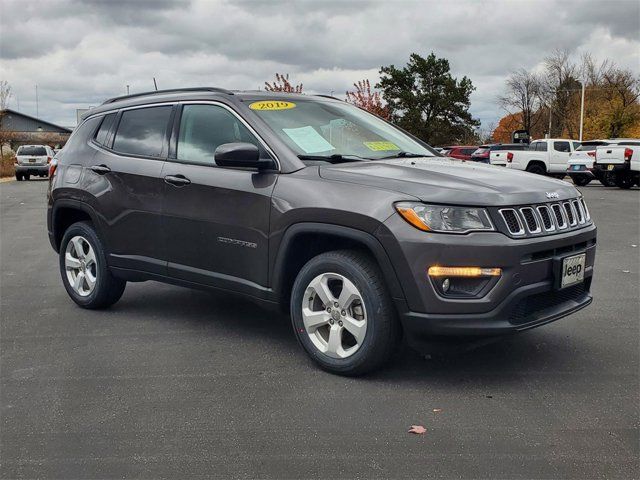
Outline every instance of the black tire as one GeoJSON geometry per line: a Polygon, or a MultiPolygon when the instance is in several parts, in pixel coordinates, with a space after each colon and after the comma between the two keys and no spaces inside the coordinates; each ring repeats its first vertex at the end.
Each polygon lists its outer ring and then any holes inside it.
{"type": "Polygon", "coordinates": [[[335,374],[350,376],[362,375],[380,367],[391,358],[397,348],[401,338],[401,329],[393,303],[387,289],[382,273],[374,260],[364,253],[350,250],[340,250],[321,254],[313,258],[302,267],[293,285],[290,306],[292,323],[297,339],[313,361],[323,369],[335,374]],[[324,273],[334,273],[347,278],[359,291],[366,314],[366,331],[363,341],[355,352],[346,358],[333,358],[324,353],[314,345],[306,331],[302,315],[302,306],[307,288],[312,280],[324,273]]]}
{"type": "Polygon", "coordinates": [[[602,185],[606,187],[615,187],[616,185],[616,177],[615,173],[611,172],[603,172],[599,180],[602,185]]]}
{"type": "Polygon", "coordinates": [[[629,189],[635,184],[634,179],[632,175],[630,174],[622,174],[620,175],[616,175],[615,181],[615,185],[619,188],[624,189],[629,189]]]}
{"type": "Polygon", "coordinates": [[[22,174],[16,173],[15,175],[16,181],[22,181],[23,179],[23,178],[22,174]]]}
{"type": "Polygon", "coordinates": [[[23,179],[27,181],[31,180],[30,179],[30,174],[23,174],[23,179]]]}
{"type": "Polygon", "coordinates": [[[578,186],[582,187],[587,185],[591,182],[592,178],[586,175],[576,175],[572,177],[573,183],[577,186],[578,186]]]}
{"type": "Polygon", "coordinates": [[[527,166],[526,171],[535,174],[541,175],[545,175],[546,171],[545,167],[540,164],[536,163],[527,166]]]}
{"type": "Polygon", "coordinates": [[[89,222],[78,222],[73,224],[66,230],[62,239],[59,251],[59,267],[64,286],[71,299],[82,308],[93,309],[99,309],[111,306],[120,299],[126,286],[126,282],[113,276],[107,266],[105,249],[94,228],[89,222]],[[96,282],[93,290],[88,296],[82,296],[75,291],[71,285],[67,276],[65,264],[65,256],[68,244],[75,236],[80,236],[88,242],[94,251],[96,260],[96,282]]]}

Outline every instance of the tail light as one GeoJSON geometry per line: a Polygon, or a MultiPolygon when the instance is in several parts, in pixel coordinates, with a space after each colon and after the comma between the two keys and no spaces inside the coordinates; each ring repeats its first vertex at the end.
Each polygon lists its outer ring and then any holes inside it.
{"type": "Polygon", "coordinates": [[[629,148],[625,148],[624,153],[624,160],[628,162],[631,160],[633,153],[633,149],[629,148]]]}
{"type": "Polygon", "coordinates": [[[49,175],[49,179],[52,179],[57,169],[57,165],[58,163],[57,159],[52,159],[49,164],[49,172],[48,170],[49,175]]]}
{"type": "Polygon", "coordinates": [[[589,151],[588,150],[587,155],[595,158],[596,156],[596,151],[589,151]]]}
{"type": "Polygon", "coordinates": [[[513,158],[513,153],[511,152],[507,152],[507,156],[506,154],[507,160],[508,162],[512,162],[513,158]]]}

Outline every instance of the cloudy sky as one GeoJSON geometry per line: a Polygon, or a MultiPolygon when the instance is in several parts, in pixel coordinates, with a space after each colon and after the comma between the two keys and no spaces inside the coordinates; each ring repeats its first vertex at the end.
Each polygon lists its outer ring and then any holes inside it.
{"type": "Polygon", "coordinates": [[[563,1],[464,1],[313,1],[129,0],[0,0],[0,79],[7,79],[15,92],[9,107],[36,115],[35,85],[38,84],[40,118],[64,125],[75,126],[75,109],[99,104],[106,98],[125,93],[127,83],[132,93],[152,89],[154,75],[160,88],[187,86],[219,86],[232,89],[257,89],[278,72],[289,73],[294,81],[303,83],[306,92],[342,95],[356,80],[368,78],[375,83],[380,65],[404,65],[412,51],[425,56],[431,51],[450,60],[454,76],[469,76],[477,88],[472,97],[472,113],[483,122],[485,128],[504,114],[495,102],[510,72],[519,68],[535,69],[553,49],[567,49],[577,56],[588,51],[601,60],[606,58],[640,73],[640,4],[637,0],[563,1]]]}

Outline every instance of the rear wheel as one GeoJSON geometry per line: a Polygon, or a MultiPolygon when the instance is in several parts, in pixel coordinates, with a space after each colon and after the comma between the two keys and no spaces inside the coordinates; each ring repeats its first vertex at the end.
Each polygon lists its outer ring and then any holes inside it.
{"type": "Polygon", "coordinates": [[[371,258],[361,252],[345,250],[326,253],[314,257],[302,268],[294,282],[290,305],[292,322],[296,336],[308,355],[322,368],[330,372],[342,375],[359,375],[372,371],[388,361],[396,349],[402,334],[395,310],[378,266],[371,258]]]}
{"type": "Polygon", "coordinates": [[[23,179],[23,175],[18,173],[17,174],[16,172],[15,177],[17,181],[22,181],[23,179]]]}
{"type": "Polygon", "coordinates": [[[98,309],[110,306],[120,299],[127,283],[113,276],[107,267],[106,254],[103,245],[91,224],[86,222],[79,222],[70,226],[64,234],[59,251],[59,263],[62,279],[67,292],[74,302],[83,308],[98,309]]]}
{"type": "Polygon", "coordinates": [[[586,175],[576,175],[572,177],[573,182],[576,186],[580,186],[580,187],[588,185],[591,182],[592,178],[586,175]]]}
{"type": "Polygon", "coordinates": [[[544,166],[538,163],[534,163],[527,166],[526,171],[532,173],[540,175],[544,175],[546,174],[546,170],[544,166]]]}
{"type": "Polygon", "coordinates": [[[629,189],[635,184],[634,179],[631,174],[625,173],[627,174],[621,174],[616,176],[615,181],[616,186],[622,189],[629,189]]]}
{"type": "Polygon", "coordinates": [[[30,174],[23,174],[23,179],[27,181],[31,180],[30,179],[30,174]]]}
{"type": "Polygon", "coordinates": [[[608,187],[612,187],[616,186],[616,177],[615,173],[611,172],[603,172],[602,176],[599,179],[599,180],[603,186],[608,187]]]}

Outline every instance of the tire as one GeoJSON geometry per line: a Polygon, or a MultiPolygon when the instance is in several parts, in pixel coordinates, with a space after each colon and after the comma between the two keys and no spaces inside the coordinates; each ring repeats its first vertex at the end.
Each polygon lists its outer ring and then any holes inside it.
{"type": "Polygon", "coordinates": [[[298,274],[292,289],[290,308],[292,323],[297,339],[311,359],[323,369],[335,374],[350,376],[362,375],[380,367],[392,357],[401,339],[401,330],[395,309],[378,266],[368,255],[353,250],[341,250],[318,255],[305,264],[298,274]],[[340,294],[346,287],[348,292],[356,292],[336,307],[330,303],[340,299],[340,294]],[[320,327],[306,327],[314,320],[323,323],[320,327]],[[327,292],[330,296],[326,303],[320,297],[326,297],[327,292]],[[329,286],[328,292],[321,286],[329,286]]]}
{"type": "Polygon", "coordinates": [[[606,187],[612,187],[616,186],[616,177],[615,173],[611,172],[604,172],[599,180],[602,185],[606,187]]]}
{"type": "Polygon", "coordinates": [[[23,174],[23,179],[27,181],[31,180],[30,179],[30,174],[23,174]]]}
{"type": "Polygon", "coordinates": [[[572,177],[573,183],[577,186],[578,186],[582,187],[587,185],[591,182],[592,178],[586,175],[577,175],[572,177]]]}
{"type": "Polygon", "coordinates": [[[20,174],[16,173],[15,175],[16,181],[22,181],[23,179],[23,178],[22,174],[20,174]]]}
{"type": "Polygon", "coordinates": [[[634,184],[635,183],[633,178],[632,175],[628,174],[624,174],[620,175],[616,175],[615,181],[615,185],[619,188],[624,189],[630,189],[634,184]]]}
{"type": "Polygon", "coordinates": [[[91,224],[87,222],[78,222],[71,225],[64,234],[59,251],[59,267],[64,286],[71,299],[82,308],[93,309],[99,309],[111,306],[120,299],[127,283],[113,276],[107,266],[105,250],[102,243],[91,224]],[[82,280],[78,281],[78,289],[71,282],[82,273],[82,280]]]}
{"type": "Polygon", "coordinates": [[[535,163],[527,166],[526,171],[535,174],[541,175],[545,175],[546,173],[546,169],[541,165],[537,163],[535,163]]]}

